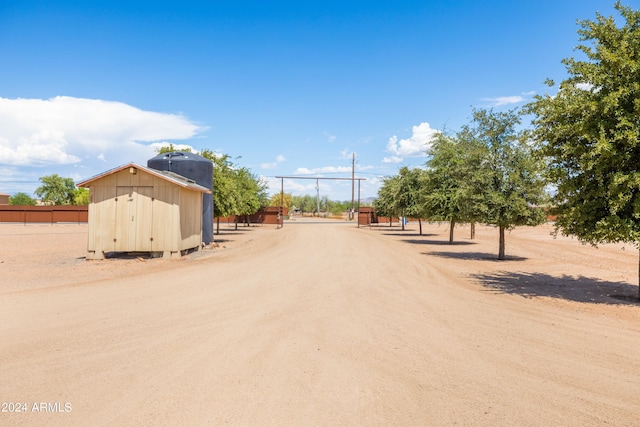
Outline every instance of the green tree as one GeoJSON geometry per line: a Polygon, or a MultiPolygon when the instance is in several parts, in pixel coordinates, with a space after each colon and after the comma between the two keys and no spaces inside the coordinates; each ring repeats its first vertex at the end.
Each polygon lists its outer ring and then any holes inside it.
{"type": "MultiPolygon", "coordinates": [[[[399,169],[398,174],[393,176],[384,178],[382,185],[378,193],[378,197],[374,203],[377,214],[390,217],[414,217],[419,219],[421,233],[422,229],[421,217],[423,216],[423,206],[420,202],[420,192],[422,170],[416,168],[412,169],[405,166],[399,169]]],[[[402,230],[405,230],[404,219],[401,223],[402,230]]]]}
{"type": "Polygon", "coordinates": [[[409,168],[405,166],[401,168],[398,173],[398,179],[394,188],[395,192],[394,199],[397,210],[403,218],[402,224],[402,230],[405,231],[405,223],[404,218],[408,217],[419,218],[420,235],[422,233],[422,225],[421,218],[424,213],[424,206],[421,202],[421,193],[422,177],[423,171],[418,168],[409,168]]]}
{"type": "Polygon", "coordinates": [[[81,206],[85,206],[89,204],[89,190],[85,188],[77,188],[74,197],[74,205],[81,206]]]}
{"type": "Polygon", "coordinates": [[[297,195],[292,197],[292,205],[300,209],[302,214],[306,212],[317,212],[317,197],[309,195],[305,195],[301,196],[297,195]]]}
{"type": "Polygon", "coordinates": [[[397,205],[395,201],[396,188],[398,185],[399,177],[398,175],[383,177],[382,183],[378,191],[377,198],[374,200],[373,205],[377,216],[389,217],[389,225],[392,226],[392,218],[400,215],[397,205]]]}
{"type": "Polygon", "coordinates": [[[284,206],[284,210],[290,210],[292,206],[292,193],[274,193],[270,198],[268,204],[270,206],[279,206],[277,207],[284,206]]]}
{"type": "Polygon", "coordinates": [[[74,181],[70,178],[66,178],[62,177],[57,174],[53,174],[38,178],[42,184],[35,191],[35,195],[42,199],[43,203],[53,205],[69,205],[73,204],[76,192],[76,187],[74,181]]]}
{"type": "Polygon", "coordinates": [[[9,197],[9,205],[32,206],[36,204],[36,201],[31,197],[27,194],[23,192],[19,192],[9,197]]]}
{"type": "MultiPolygon", "coordinates": [[[[596,13],[596,19],[580,21],[578,33],[582,43],[576,47],[586,56],[585,61],[567,57],[561,62],[566,66],[568,77],[560,83],[557,94],[537,96],[534,102],[528,105],[526,111],[533,114],[534,135],[548,163],[550,179],[557,188],[553,201],[553,212],[557,214],[556,232],[577,236],[579,240],[595,245],[607,242],[624,242],[640,247],[640,97],[640,12],[624,6],[618,0],[614,6],[622,18],[606,17],[596,13]]],[[[548,80],[550,86],[554,86],[554,81],[548,80]]]]}
{"type": "Polygon", "coordinates": [[[246,167],[235,169],[235,181],[237,197],[234,214],[236,215],[236,220],[235,224],[237,230],[238,216],[245,216],[245,222],[248,226],[248,216],[256,213],[259,209],[267,204],[266,184],[256,176],[251,173],[246,167]]]}
{"type": "Polygon", "coordinates": [[[449,221],[449,242],[453,243],[455,225],[461,222],[468,222],[472,224],[472,239],[475,222],[484,217],[483,193],[487,183],[481,167],[484,153],[480,144],[473,136],[467,126],[453,137],[441,132],[434,138],[428,151],[429,159],[426,164],[426,168],[421,187],[421,200],[426,216],[434,220],[449,221]]]}
{"type": "MultiPolygon", "coordinates": [[[[397,216],[402,218],[409,217],[419,218],[420,226],[420,233],[422,233],[422,226],[421,219],[424,213],[423,205],[421,201],[422,170],[417,168],[412,169],[405,166],[399,169],[398,174],[393,176],[383,178],[383,182],[378,192],[378,196],[374,203],[376,214],[383,216],[393,217],[397,216]]],[[[401,221],[402,231],[406,230],[404,220],[401,221]]]]}
{"type": "Polygon", "coordinates": [[[505,231],[521,225],[537,225],[545,222],[546,214],[542,208],[546,204],[547,196],[545,190],[544,165],[534,153],[525,133],[516,131],[516,127],[520,122],[520,117],[513,110],[502,113],[484,110],[474,110],[473,115],[473,126],[469,128],[469,135],[477,141],[484,152],[482,156],[482,165],[479,171],[481,181],[486,183],[483,196],[484,221],[499,228],[499,244],[498,259],[503,260],[505,256],[505,231]]]}
{"type": "Polygon", "coordinates": [[[334,201],[333,204],[330,209],[330,212],[335,215],[340,215],[344,212],[346,212],[350,211],[351,207],[351,202],[350,200],[348,201],[334,201]]]}
{"type": "Polygon", "coordinates": [[[217,220],[217,228],[216,232],[219,233],[219,221],[221,217],[227,217],[236,213],[239,209],[237,205],[239,199],[238,188],[236,184],[236,179],[235,166],[231,160],[229,154],[217,155],[211,150],[206,149],[201,152],[202,156],[210,160],[214,163],[213,174],[213,182],[214,186],[213,197],[214,211],[213,215],[217,220]]]}

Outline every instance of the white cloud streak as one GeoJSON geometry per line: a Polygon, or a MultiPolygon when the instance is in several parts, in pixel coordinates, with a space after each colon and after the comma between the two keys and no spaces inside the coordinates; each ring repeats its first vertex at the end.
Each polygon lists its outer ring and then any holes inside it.
{"type": "Polygon", "coordinates": [[[294,175],[307,175],[329,173],[351,173],[352,169],[350,166],[325,166],[327,167],[313,168],[311,169],[303,167],[298,168],[294,171],[294,175]]]}
{"type": "Polygon", "coordinates": [[[525,101],[525,98],[519,95],[514,96],[507,96],[491,98],[483,98],[482,100],[489,103],[489,107],[499,107],[509,105],[514,105],[525,101]]]}
{"type": "Polygon", "coordinates": [[[278,165],[286,161],[285,157],[282,155],[277,155],[276,158],[274,162],[268,163],[264,163],[260,164],[260,168],[265,169],[275,169],[279,166],[278,165]]]}

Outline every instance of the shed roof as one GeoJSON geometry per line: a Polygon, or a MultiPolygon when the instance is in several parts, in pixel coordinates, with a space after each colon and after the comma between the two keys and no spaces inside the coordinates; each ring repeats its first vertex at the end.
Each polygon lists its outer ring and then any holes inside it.
{"type": "Polygon", "coordinates": [[[79,187],[89,187],[91,183],[107,176],[121,171],[128,168],[132,167],[170,182],[181,187],[204,193],[211,193],[211,190],[197,184],[192,180],[173,172],[158,170],[138,165],[134,163],[127,163],[129,164],[122,165],[80,182],[76,184],[79,187]]]}

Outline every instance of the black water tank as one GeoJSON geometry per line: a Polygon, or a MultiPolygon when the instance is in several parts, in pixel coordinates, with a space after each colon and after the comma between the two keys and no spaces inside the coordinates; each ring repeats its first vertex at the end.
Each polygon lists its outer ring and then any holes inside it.
{"type": "MultiPolygon", "coordinates": [[[[153,169],[173,172],[192,180],[213,192],[213,162],[197,154],[184,152],[172,152],[161,154],[147,161],[147,166],[153,169]]],[[[202,231],[202,240],[205,245],[213,242],[213,199],[212,194],[203,194],[202,231]]]]}

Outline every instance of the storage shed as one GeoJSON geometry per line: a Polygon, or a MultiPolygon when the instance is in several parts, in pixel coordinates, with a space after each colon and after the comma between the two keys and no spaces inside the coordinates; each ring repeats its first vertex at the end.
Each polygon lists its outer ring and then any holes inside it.
{"type": "Polygon", "coordinates": [[[104,259],[105,253],[118,252],[149,252],[155,255],[160,253],[166,258],[179,258],[183,251],[194,249],[199,250],[202,243],[202,195],[211,191],[182,176],[171,172],[161,171],[130,163],[113,169],[78,183],[77,186],[89,189],[90,199],[88,217],[88,248],[87,259],[104,259]]]}

